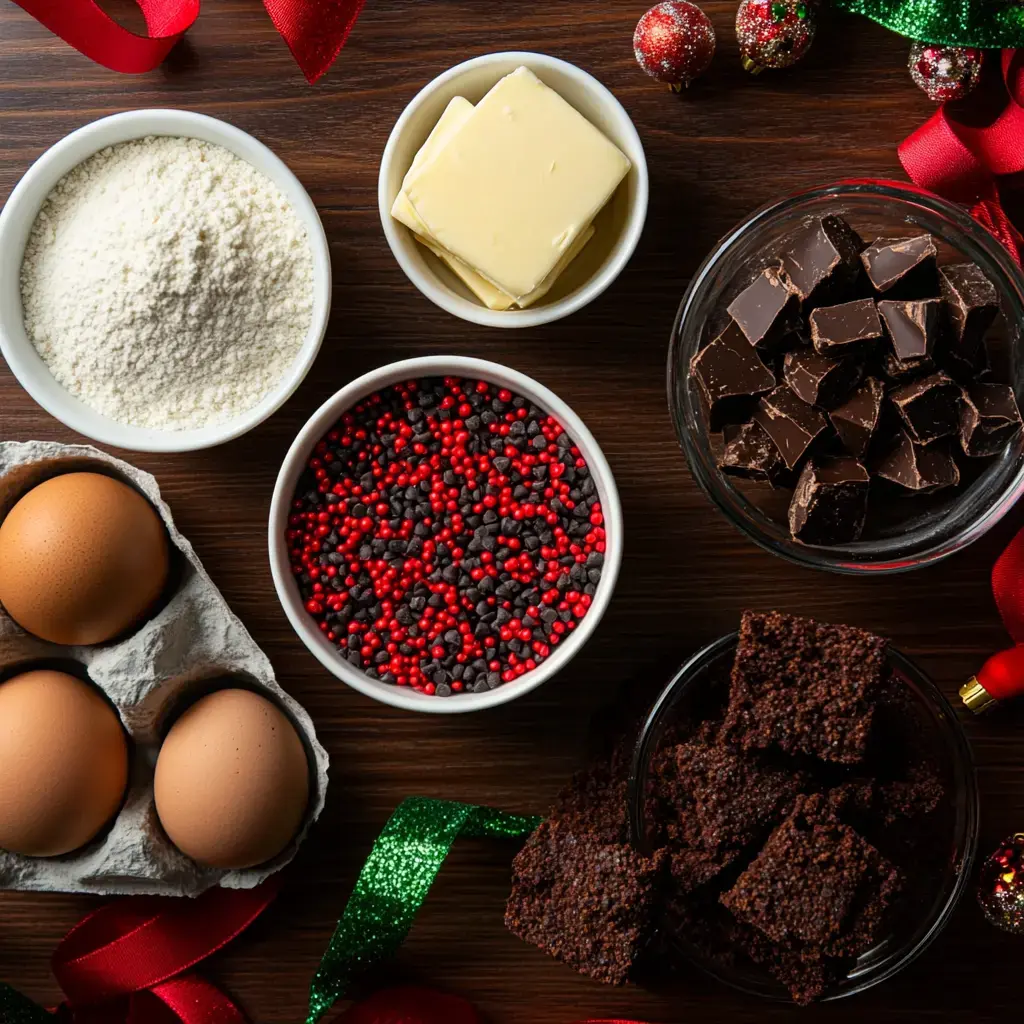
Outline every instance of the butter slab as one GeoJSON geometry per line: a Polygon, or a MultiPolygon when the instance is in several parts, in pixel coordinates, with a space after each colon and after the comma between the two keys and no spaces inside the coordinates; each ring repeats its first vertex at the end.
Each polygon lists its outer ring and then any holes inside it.
{"type": "Polygon", "coordinates": [[[630,169],[629,159],[586,119],[524,66],[499,81],[460,125],[454,129],[437,152],[408,175],[403,190],[429,238],[509,295],[525,301],[549,277],[608,200],[630,169]]]}

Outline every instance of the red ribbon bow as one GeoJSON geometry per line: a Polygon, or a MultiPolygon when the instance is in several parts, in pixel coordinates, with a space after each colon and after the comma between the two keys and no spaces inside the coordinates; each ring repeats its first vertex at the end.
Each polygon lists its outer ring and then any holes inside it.
{"type": "Polygon", "coordinates": [[[151,897],[128,898],[106,905],[85,918],[67,934],[54,952],[52,967],[67,1000],[56,1011],[57,1019],[68,1024],[246,1024],[241,1010],[216,986],[188,970],[242,933],[273,900],[281,886],[276,876],[252,890],[212,889],[194,899],[151,897]]]}
{"type": "Polygon", "coordinates": [[[1001,91],[978,90],[969,103],[945,104],[924,124],[899,145],[899,156],[907,173],[915,183],[956,202],[972,205],[972,215],[1004,244],[1019,265],[1024,251],[1024,239],[1011,222],[1002,205],[1000,194],[1000,182],[1024,169],[1024,60],[1021,56],[1024,51],[1004,50],[1001,56],[1002,81],[994,87],[1001,91]],[[981,125],[972,123],[982,105],[994,100],[1001,111],[981,125]]]}
{"type": "MultiPolygon", "coordinates": [[[[51,31],[92,60],[112,70],[125,73],[145,73],[157,67],[198,17],[201,0],[135,0],[145,19],[147,35],[139,35],[123,27],[101,9],[94,0],[13,0],[51,31]]],[[[265,8],[310,83],[317,81],[329,68],[344,45],[367,0],[263,0],[265,8]]]]}

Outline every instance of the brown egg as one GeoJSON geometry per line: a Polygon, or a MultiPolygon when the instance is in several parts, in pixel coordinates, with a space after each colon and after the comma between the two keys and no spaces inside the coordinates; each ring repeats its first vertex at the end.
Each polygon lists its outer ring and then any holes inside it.
{"type": "Polygon", "coordinates": [[[110,640],[140,620],[160,596],[169,572],[170,545],[161,519],[146,499],[124,482],[93,472],[74,472],[51,478],[26,493],[14,506],[0,525],[0,603],[22,628],[46,640],[65,645],[97,644],[110,640]]]}
{"type": "Polygon", "coordinates": [[[65,854],[89,842],[115,814],[123,798],[128,776],[128,750],[124,732],[116,712],[91,685],[61,671],[37,670],[15,676],[0,684],[0,848],[24,855],[44,857],[65,854]]]}
{"type": "Polygon", "coordinates": [[[187,855],[204,866],[238,870],[258,865],[276,856],[289,844],[301,825],[309,797],[309,770],[305,750],[293,725],[277,706],[262,696],[240,689],[223,689],[202,698],[185,711],[170,730],[159,752],[155,777],[155,803],[158,816],[170,840],[187,855]]]}

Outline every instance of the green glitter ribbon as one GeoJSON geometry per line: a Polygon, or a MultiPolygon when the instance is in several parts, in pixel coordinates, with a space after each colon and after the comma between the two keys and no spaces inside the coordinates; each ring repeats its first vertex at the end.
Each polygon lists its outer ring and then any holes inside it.
{"type": "Polygon", "coordinates": [[[925,42],[987,49],[1024,47],[1024,4],[1005,0],[833,0],[834,6],[849,12],[863,15],[908,38],[925,42]]]}
{"type": "Polygon", "coordinates": [[[53,1024],[54,1016],[7,984],[0,983],[0,1023],[5,1024],[53,1024]]]}
{"type": "Polygon", "coordinates": [[[540,818],[509,814],[493,808],[444,800],[410,797],[398,806],[378,837],[364,865],[311,985],[308,1024],[315,1024],[346,991],[353,980],[368,967],[395,954],[409,932],[414,919],[454,841],[460,837],[522,838],[540,825],[540,818]]]}

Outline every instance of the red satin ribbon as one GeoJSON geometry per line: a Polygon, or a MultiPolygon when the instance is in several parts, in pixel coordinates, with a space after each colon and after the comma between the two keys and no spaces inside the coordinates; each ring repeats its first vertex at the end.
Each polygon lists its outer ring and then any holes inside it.
{"type": "MultiPolygon", "coordinates": [[[[1024,60],[1021,56],[1024,51],[1004,50],[1001,57],[1003,95],[1001,112],[984,126],[967,123],[946,104],[900,145],[898,152],[906,172],[915,183],[954,201],[971,205],[974,217],[1003,243],[1019,264],[1024,252],[1024,239],[1011,222],[1002,205],[1000,194],[1000,180],[1024,170],[1024,60]]],[[[971,107],[961,104],[956,108],[962,112],[971,107]]]]}
{"type": "Polygon", "coordinates": [[[62,941],[53,954],[52,969],[67,999],[57,1011],[58,1020],[76,1024],[243,1024],[247,1018],[223,992],[188,969],[229,943],[250,925],[274,899],[281,885],[276,876],[252,890],[212,889],[193,900],[150,897],[129,898],[106,905],[82,920],[62,941]]]}
{"type": "MultiPolygon", "coordinates": [[[[114,71],[137,74],[150,71],[157,67],[198,17],[201,0],[135,0],[145,19],[148,34],[139,35],[123,27],[108,15],[92,0],[13,0],[56,35],[94,61],[114,71]]],[[[367,0],[264,0],[264,6],[310,83],[317,81],[331,65],[344,45],[367,0]]]]}

